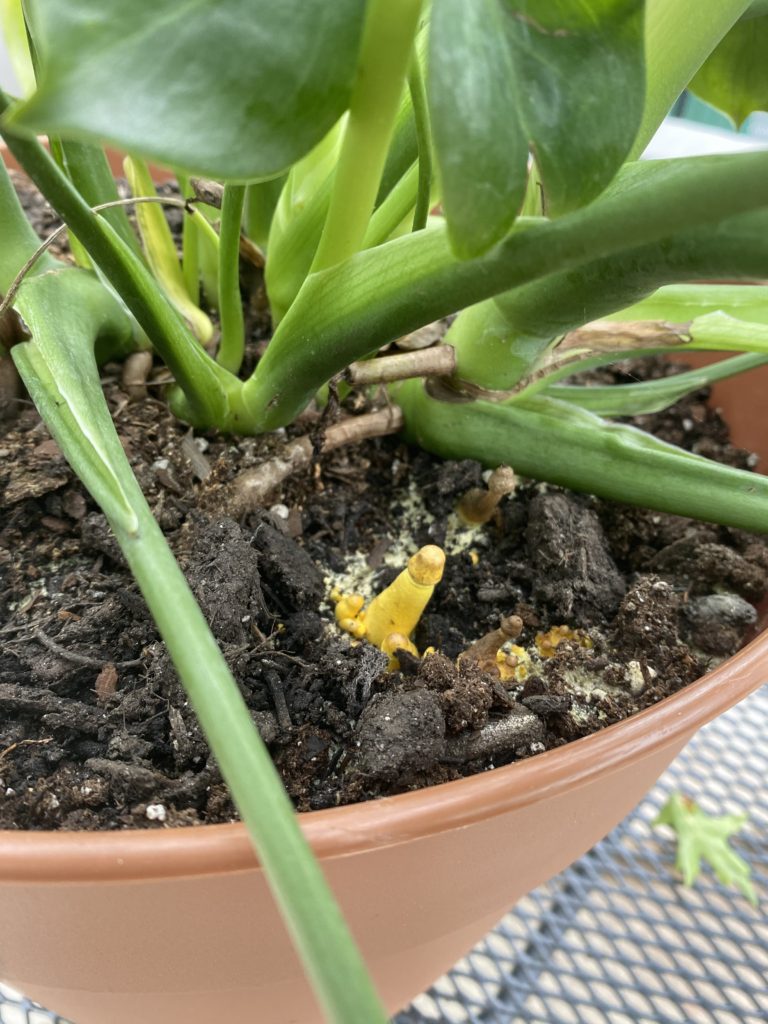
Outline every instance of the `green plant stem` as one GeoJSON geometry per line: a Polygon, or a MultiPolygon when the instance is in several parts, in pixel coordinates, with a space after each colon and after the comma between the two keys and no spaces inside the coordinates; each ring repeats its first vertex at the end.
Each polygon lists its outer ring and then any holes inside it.
{"type": "MultiPolygon", "coordinates": [[[[551,385],[544,390],[544,394],[556,399],[574,404],[603,416],[633,416],[657,412],[667,408],[685,395],[717,382],[759,367],[768,363],[768,356],[748,354],[728,358],[709,366],[635,384],[623,384],[603,386],[565,385],[551,385]]],[[[579,363],[572,366],[572,372],[579,373],[579,363]]],[[[527,391],[523,401],[532,396],[527,391]]]]}
{"type": "Polygon", "coordinates": [[[224,188],[221,215],[219,258],[219,310],[221,321],[221,339],[216,362],[235,375],[239,371],[244,351],[244,324],[239,271],[239,246],[246,187],[242,185],[227,183],[224,188]]]}
{"type": "MultiPolygon", "coordinates": [[[[0,244],[0,295],[5,296],[15,279],[20,269],[39,247],[40,240],[29,223],[14,188],[4,163],[0,159],[0,224],[2,224],[2,240],[0,244]]],[[[37,273],[55,268],[57,262],[50,253],[46,252],[41,255],[36,265],[37,273]]]]}
{"type": "MultiPolygon", "coordinates": [[[[200,218],[187,216],[183,218],[182,227],[182,275],[187,295],[195,305],[199,305],[200,299],[199,252],[199,221],[205,219],[201,213],[200,218]]],[[[181,197],[187,199],[192,197],[193,191],[190,185],[188,176],[177,170],[176,175],[181,197]]]]}
{"type": "Polygon", "coordinates": [[[328,214],[312,266],[312,271],[321,271],[342,261],[360,249],[377,194],[411,55],[421,7],[421,0],[370,0],[363,32],[357,76],[339,160],[336,171],[328,214]]]}
{"type": "MultiPolygon", "coordinates": [[[[226,417],[227,393],[239,386],[239,382],[214,362],[197,342],[162,293],[143,262],[124,244],[107,223],[102,223],[41,145],[36,140],[24,138],[4,129],[3,135],[12,153],[78,238],[118,292],[166,363],[186,396],[190,412],[195,418],[208,423],[216,423],[226,417]]],[[[4,93],[0,92],[0,114],[10,106],[4,93]]]]}
{"type": "Polygon", "coordinates": [[[289,799],[234,680],[168,546],[147,509],[136,537],[117,533],[118,541],[163,637],[224,778],[251,837],[288,928],[327,1017],[333,1024],[384,1024],[386,1017],[349,930],[320,868],[300,830],[289,799]]]}
{"type": "Polygon", "coordinates": [[[733,468],[684,451],[627,425],[612,423],[573,405],[545,396],[506,405],[480,400],[466,402],[440,401],[428,395],[422,381],[406,381],[389,389],[404,413],[407,439],[446,459],[476,459],[489,466],[512,465],[518,474],[613,500],[758,532],[768,532],[765,510],[768,499],[768,478],[733,468]]]}
{"type": "Polygon", "coordinates": [[[370,219],[361,248],[371,248],[381,244],[389,238],[413,208],[417,193],[420,174],[419,164],[415,161],[385,199],[374,212],[370,219]]]}
{"type": "Polygon", "coordinates": [[[432,159],[431,130],[424,78],[418,53],[414,52],[408,75],[408,85],[414,113],[418,150],[418,192],[412,227],[413,231],[421,230],[426,226],[430,208],[430,198],[432,179],[432,159]]]}
{"type": "MultiPolygon", "coordinates": [[[[311,275],[275,335],[256,371],[237,396],[237,429],[249,431],[272,429],[290,422],[325,382],[351,362],[363,358],[387,342],[451,312],[557,271],[564,274],[582,265],[621,263],[632,274],[637,247],[643,247],[643,288],[633,279],[631,299],[654,290],[667,274],[690,277],[692,265],[719,266],[721,277],[729,273],[748,277],[765,271],[765,234],[768,229],[768,178],[765,154],[757,153],[732,158],[705,158],[631,167],[614,191],[581,210],[552,222],[519,218],[512,233],[484,256],[460,262],[452,253],[444,227],[413,233],[360,253],[322,273],[311,275]],[[681,202],[678,187],[685,181],[685,202],[681,202]],[[664,257],[661,272],[655,265],[664,257]]],[[[504,366],[503,359],[496,359],[497,375],[504,366]]]]}
{"type": "Polygon", "coordinates": [[[703,62],[750,4],[748,0],[647,0],[645,17],[646,65],[646,96],[643,117],[629,159],[635,159],[643,152],[664,118],[703,62]]]}
{"type": "Polygon", "coordinates": [[[282,189],[288,176],[282,175],[265,181],[250,184],[246,187],[245,218],[245,231],[247,236],[258,245],[262,250],[266,251],[273,215],[282,189]]]}
{"type": "Polygon", "coordinates": [[[337,1024],[385,1024],[386,1018],[358,951],[321,870],[301,832],[293,808],[221,652],[137,484],[109,415],[93,353],[94,337],[115,320],[115,329],[131,330],[131,322],[117,301],[89,273],[69,268],[27,279],[19,293],[18,304],[35,340],[15,346],[12,354],[36,406],[73,468],[105,512],[128,563],[137,580],[242,817],[279,906],[328,1020],[337,1024]]]}

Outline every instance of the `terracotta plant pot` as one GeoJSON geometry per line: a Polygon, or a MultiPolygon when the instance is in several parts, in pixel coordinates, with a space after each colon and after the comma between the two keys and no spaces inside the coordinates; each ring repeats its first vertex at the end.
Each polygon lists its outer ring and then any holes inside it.
{"type": "MultiPolygon", "coordinates": [[[[768,631],[724,664],[676,695],[626,721],[564,747],[485,774],[380,801],[301,815],[303,826],[349,919],[391,1011],[403,1006],[466,951],[523,895],[581,856],[631,810],[698,728],[756,689],[768,676],[768,631]]],[[[170,1021],[205,1024],[223,1014],[267,1024],[308,1024],[320,1018],[241,825],[158,831],[86,834],[0,832],[0,978],[80,1024],[166,1024],[170,1021]]],[[[768,456],[768,425],[761,413],[768,367],[715,394],[734,424],[735,441],[768,456]]]]}
{"type": "MultiPolygon", "coordinates": [[[[483,936],[517,899],[577,859],[630,812],[698,728],[753,691],[768,677],[768,631],[708,676],[633,718],[564,747],[485,774],[380,801],[301,815],[305,830],[348,917],[390,1010],[401,1008],[483,936]]],[[[161,831],[102,833],[0,832],[0,978],[79,1024],[206,1024],[221,1017],[270,1024],[309,1024],[321,1019],[242,826],[230,825],[161,831]]],[[[732,420],[736,442],[768,456],[768,425],[761,411],[768,367],[721,387],[715,394],[732,420]]]]}

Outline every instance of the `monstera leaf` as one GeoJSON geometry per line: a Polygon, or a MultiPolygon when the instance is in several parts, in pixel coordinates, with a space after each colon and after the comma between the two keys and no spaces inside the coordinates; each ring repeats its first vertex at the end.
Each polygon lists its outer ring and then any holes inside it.
{"type": "Polygon", "coordinates": [[[316,144],[345,110],[350,97],[366,0],[131,0],[30,0],[28,11],[39,53],[41,73],[38,91],[14,115],[15,126],[62,136],[110,142],[124,149],[184,169],[226,179],[259,179],[281,172],[316,144]]]}
{"type": "Polygon", "coordinates": [[[432,7],[429,96],[435,143],[443,184],[443,201],[454,250],[464,258],[481,254],[507,233],[521,206],[527,183],[529,150],[533,155],[541,182],[545,215],[556,216],[588,203],[602,191],[617,172],[630,149],[641,121],[644,96],[643,0],[434,0],[432,7]]]}
{"type": "Polygon", "coordinates": [[[739,126],[754,110],[768,110],[768,3],[754,4],[739,22],[731,29],[694,77],[690,85],[691,90],[702,99],[724,112],[739,126]]]}

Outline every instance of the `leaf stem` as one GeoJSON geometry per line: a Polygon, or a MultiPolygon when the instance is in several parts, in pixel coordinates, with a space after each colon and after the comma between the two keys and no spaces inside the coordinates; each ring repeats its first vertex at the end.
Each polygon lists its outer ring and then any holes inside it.
{"type": "MultiPolygon", "coordinates": [[[[74,232],[130,309],[168,366],[186,396],[190,411],[196,418],[209,424],[219,422],[226,417],[228,392],[239,382],[208,356],[162,293],[143,261],[127,246],[108,224],[102,223],[38,141],[21,137],[4,128],[3,135],[10,150],[54,208],[74,232]]],[[[0,90],[0,114],[10,107],[7,98],[0,90]]]]}
{"type": "Polygon", "coordinates": [[[221,212],[219,259],[219,310],[221,321],[221,340],[216,362],[236,375],[242,362],[244,350],[244,322],[239,272],[240,238],[246,186],[227,182],[224,189],[221,212]]]}
{"type": "Polygon", "coordinates": [[[418,53],[414,51],[408,75],[408,85],[413,108],[418,149],[418,190],[416,206],[414,213],[412,231],[422,230],[426,225],[430,207],[430,198],[432,179],[432,159],[431,128],[423,73],[418,53]]]}
{"type": "Polygon", "coordinates": [[[118,301],[89,274],[69,268],[31,280],[19,296],[22,313],[33,328],[34,341],[14,346],[13,357],[42,416],[72,466],[104,510],[159,629],[248,832],[289,931],[329,1021],[339,1024],[385,1024],[386,1018],[354,940],[318,864],[299,827],[293,808],[235,681],[181,571],[140,490],[110,418],[93,355],[93,337],[108,315],[128,320],[118,301]],[[60,333],[66,332],[67,346],[60,345],[60,333]],[[82,303],[93,291],[96,301],[82,303]]]}
{"type": "Polygon", "coordinates": [[[337,264],[360,249],[375,201],[393,131],[419,19],[421,0],[370,0],[364,28],[356,81],[340,156],[336,171],[328,214],[311,270],[319,271],[337,264]]]}

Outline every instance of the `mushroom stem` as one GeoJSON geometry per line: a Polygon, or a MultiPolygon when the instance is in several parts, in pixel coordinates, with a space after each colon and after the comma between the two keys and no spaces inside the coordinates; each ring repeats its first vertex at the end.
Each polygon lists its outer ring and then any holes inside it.
{"type": "Polygon", "coordinates": [[[516,482],[515,474],[509,466],[498,466],[491,474],[486,490],[479,488],[474,488],[467,492],[460,500],[457,507],[458,514],[462,520],[471,525],[481,525],[487,523],[492,517],[503,497],[514,493],[516,482]]]}

